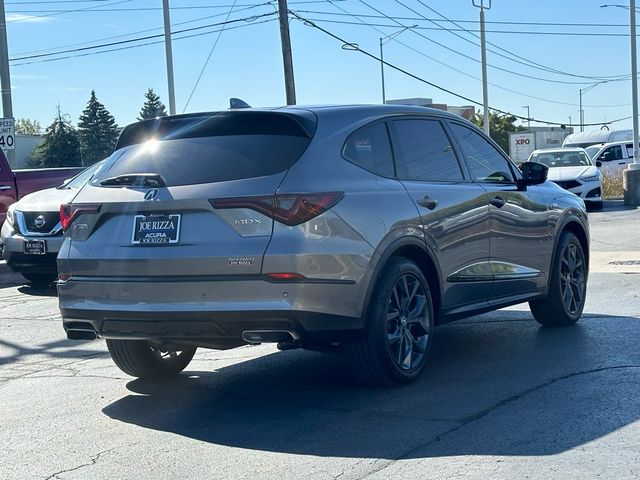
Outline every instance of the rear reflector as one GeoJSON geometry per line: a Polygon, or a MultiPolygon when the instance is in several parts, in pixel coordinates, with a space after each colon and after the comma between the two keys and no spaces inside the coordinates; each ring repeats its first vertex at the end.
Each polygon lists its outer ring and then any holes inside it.
{"type": "Polygon", "coordinates": [[[78,216],[84,214],[94,214],[100,211],[101,204],[62,204],[60,207],[60,219],[63,230],[66,231],[78,216]]]}
{"type": "Polygon", "coordinates": [[[210,202],[215,209],[247,208],[257,211],[281,223],[291,226],[299,225],[306,222],[330,209],[343,198],[344,192],[327,192],[325,193],[291,194],[282,194],[270,196],[240,197],[233,198],[211,199],[210,202]]]}
{"type": "Polygon", "coordinates": [[[288,280],[298,280],[307,278],[305,276],[298,273],[282,272],[284,273],[271,273],[265,274],[269,277],[275,280],[287,281],[288,280]]]}

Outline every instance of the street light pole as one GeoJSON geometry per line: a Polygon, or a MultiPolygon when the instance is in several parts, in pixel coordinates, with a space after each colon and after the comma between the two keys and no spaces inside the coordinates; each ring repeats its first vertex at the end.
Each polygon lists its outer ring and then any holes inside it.
{"type": "Polygon", "coordinates": [[[527,118],[528,130],[532,129],[531,128],[530,121],[531,121],[530,114],[530,106],[529,105],[521,107],[527,109],[527,118]]]}
{"type": "Polygon", "coordinates": [[[483,103],[484,113],[483,117],[484,131],[488,136],[490,133],[489,116],[488,93],[487,66],[486,53],[485,15],[484,10],[491,8],[491,0],[472,0],[473,5],[480,8],[480,22],[481,44],[482,75],[483,89],[483,103]],[[485,2],[487,2],[488,6],[485,6],[485,2]]]}
{"type": "Polygon", "coordinates": [[[411,26],[407,26],[398,31],[386,36],[379,38],[380,57],[381,71],[382,100],[382,104],[386,104],[385,82],[384,73],[383,45],[385,42],[394,38],[402,33],[407,30],[417,27],[419,25],[413,25],[411,26]]]}
{"type": "Polygon", "coordinates": [[[385,85],[384,70],[383,49],[383,38],[381,37],[379,38],[380,56],[381,77],[382,95],[382,105],[386,104],[385,85]]]}
{"type": "Polygon", "coordinates": [[[579,113],[580,131],[583,132],[584,130],[583,123],[584,125],[584,113],[582,105],[582,95],[583,91],[581,88],[579,91],[579,113]]]}
{"type": "Polygon", "coordinates": [[[163,0],[164,33],[167,74],[169,105],[169,109],[170,115],[174,115],[176,113],[175,106],[175,97],[174,78],[173,69],[172,50],[171,27],[170,23],[169,0],[163,0]]]}

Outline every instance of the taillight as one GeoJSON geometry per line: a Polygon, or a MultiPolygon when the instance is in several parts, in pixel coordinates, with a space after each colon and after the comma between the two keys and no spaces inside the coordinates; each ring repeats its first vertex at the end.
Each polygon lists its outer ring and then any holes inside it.
{"type": "Polygon", "coordinates": [[[330,209],[343,198],[344,192],[329,192],[325,193],[293,194],[282,194],[270,196],[240,197],[209,200],[213,207],[217,209],[246,208],[252,209],[286,225],[295,226],[306,222],[330,209]]]}
{"type": "Polygon", "coordinates": [[[60,207],[60,219],[63,230],[66,231],[79,215],[84,214],[94,214],[100,211],[101,204],[62,204],[60,207]]]}

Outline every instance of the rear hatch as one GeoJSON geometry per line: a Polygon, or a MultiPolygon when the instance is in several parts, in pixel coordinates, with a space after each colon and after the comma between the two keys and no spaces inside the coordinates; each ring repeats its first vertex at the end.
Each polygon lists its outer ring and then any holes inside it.
{"type": "Polygon", "coordinates": [[[267,205],[274,196],[287,171],[301,156],[310,142],[315,128],[315,117],[308,112],[292,113],[248,110],[170,117],[134,124],[123,131],[117,149],[105,165],[62,212],[63,222],[70,240],[66,270],[75,277],[190,277],[203,277],[260,274],[263,256],[271,237],[273,226],[270,209],[243,208],[257,199],[267,205]],[[215,208],[221,202],[234,208],[215,208]]]}

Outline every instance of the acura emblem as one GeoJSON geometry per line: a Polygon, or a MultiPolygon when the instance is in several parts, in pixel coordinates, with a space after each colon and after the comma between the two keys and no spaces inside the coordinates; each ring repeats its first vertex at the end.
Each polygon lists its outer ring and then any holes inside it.
{"type": "Polygon", "coordinates": [[[34,224],[37,228],[42,228],[46,223],[46,221],[43,215],[40,215],[35,219],[34,224]]]}
{"type": "Polygon", "coordinates": [[[157,188],[152,188],[146,192],[143,199],[149,201],[154,200],[158,197],[159,193],[159,189],[157,188]]]}

